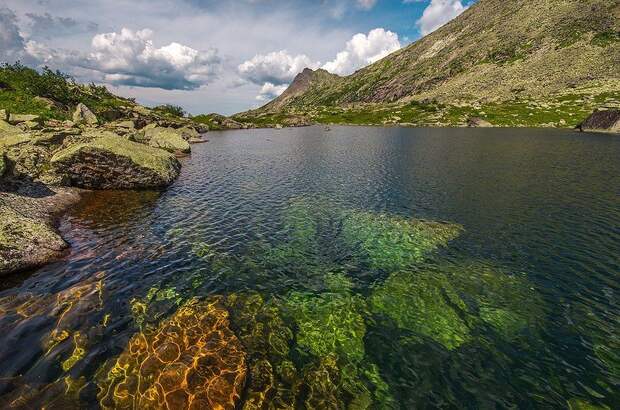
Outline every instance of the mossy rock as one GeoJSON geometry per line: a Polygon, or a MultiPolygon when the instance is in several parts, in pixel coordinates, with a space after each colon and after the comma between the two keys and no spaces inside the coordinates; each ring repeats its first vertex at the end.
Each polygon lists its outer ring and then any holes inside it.
{"type": "Polygon", "coordinates": [[[4,272],[11,272],[41,265],[56,257],[68,246],[64,240],[48,225],[39,220],[26,217],[8,206],[0,205],[0,274],[4,272]]]}
{"type": "Polygon", "coordinates": [[[183,137],[183,133],[172,128],[155,127],[145,131],[145,138],[149,141],[148,143],[151,147],[160,148],[170,152],[175,152],[190,153],[191,149],[189,144],[183,137]]]}
{"type": "Polygon", "coordinates": [[[5,154],[2,148],[0,148],[0,177],[4,176],[5,172],[6,172],[7,166],[5,155],[5,154]]]}
{"type": "Polygon", "coordinates": [[[75,144],[56,153],[51,159],[51,163],[59,174],[67,175],[72,186],[93,189],[131,189],[168,186],[179,175],[180,165],[177,159],[173,155],[162,150],[129,141],[119,136],[109,133],[105,133],[89,142],[75,144]]]}

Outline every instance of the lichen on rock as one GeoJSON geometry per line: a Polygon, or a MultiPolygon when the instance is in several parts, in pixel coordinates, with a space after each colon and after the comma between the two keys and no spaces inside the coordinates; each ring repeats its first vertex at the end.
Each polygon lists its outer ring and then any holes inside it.
{"type": "Polygon", "coordinates": [[[183,134],[177,130],[170,128],[155,127],[145,131],[145,138],[147,138],[149,142],[148,143],[151,147],[160,148],[170,152],[175,152],[188,153],[192,151],[189,144],[183,137],[183,134]]]}
{"type": "Polygon", "coordinates": [[[99,137],[88,142],[78,143],[55,153],[51,159],[51,163],[59,173],[67,175],[72,186],[93,189],[131,189],[136,188],[159,187],[168,185],[179,175],[180,165],[177,159],[171,154],[161,150],[132,142],[110,133],[104,133],[99,137]]]}

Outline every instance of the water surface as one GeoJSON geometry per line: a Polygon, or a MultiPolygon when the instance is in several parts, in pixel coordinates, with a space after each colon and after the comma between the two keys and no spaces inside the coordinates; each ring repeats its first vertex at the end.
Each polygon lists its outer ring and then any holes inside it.
{"type": "Polygon", "coordinates": [[[146,402],[184,405],[183,379],[150,388],[144,357],[158,356],[150,374],[179,371],[156,349],[134,362],[135,344],[145,334],[147,346],[174,327],[175,337],[197,317],[210,326],[200,332],[217,335],[218,350],[209,365],[197,363],[195,367],[214,369],[200,383],[219,378],[208,399],[254,408],[269,402],[279,406],[326,408],[562,408],[587,403],[616,408],[620,407],[620,138],[555,130],[431,129],[314,127],[295,129],[208,133],[209,144],[194,145],[191,157],[184,159],[181,177],[165,192],[92,192],[63,219],[60,230],[72,247],[66,258],[24,277],[12,278],[0,293],[0,404],[21,407],[144,407],[146,402]]]}

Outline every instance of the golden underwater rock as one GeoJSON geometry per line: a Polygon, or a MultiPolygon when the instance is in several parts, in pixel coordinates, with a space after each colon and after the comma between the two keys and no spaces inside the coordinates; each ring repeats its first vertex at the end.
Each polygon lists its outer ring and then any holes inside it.
{"type": "Polygon", "coordinates": [[[222,307],[217,297],[204,301],[193,299],[187,302],[170,318],[166,320],[156,329],[135,334],[110,369],[103,369],[98,373],[99,397],[101,408],[180,409],[233,409],[240,398],[247,372],[246,355],[239,341],[229,327],[228,311],[222,307]]]}

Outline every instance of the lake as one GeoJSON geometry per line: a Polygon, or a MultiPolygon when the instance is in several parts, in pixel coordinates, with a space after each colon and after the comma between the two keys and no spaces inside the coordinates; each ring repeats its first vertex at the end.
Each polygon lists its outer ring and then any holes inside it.
{"type": "Polygon", "coordinates": [[[0,292],[0,403],[2,407],[93,408],[143,408],[156,407],[234,408],[301,407],[316,408],[578,408],[587,404],[620,408],[620,139],[614,136],[539,129],[425,129],[348,127],[213,132],[184,159],[181,177],[164,192],[91,192],[61,220],[60,231],[72,247],[66,258],[28,274],[9,277],[0,292]]]}

